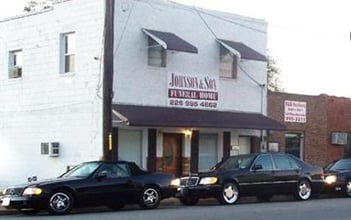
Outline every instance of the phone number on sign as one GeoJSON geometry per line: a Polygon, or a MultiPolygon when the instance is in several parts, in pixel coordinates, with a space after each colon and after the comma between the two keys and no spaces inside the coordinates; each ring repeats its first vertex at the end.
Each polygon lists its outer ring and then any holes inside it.
{"type": "Polygon", "coordinates": [[[178,100],[170,100],[169,103],[172,106],[179,106],[194,107],[211,108],[215,108],[217,107],[217,103],[215,102],[202,101],[198,101],[190,100],[192,101],[178,100]]]}

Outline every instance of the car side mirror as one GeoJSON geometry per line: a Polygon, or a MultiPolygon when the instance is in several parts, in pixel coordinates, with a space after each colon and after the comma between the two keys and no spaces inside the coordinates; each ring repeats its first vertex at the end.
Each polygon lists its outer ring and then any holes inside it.
{"type": "Polygon", "coordinates": [[[263,166],[260,164],[256,164],[252,167],[252,171],[253,169],[254,171],[263,169],[263,166]]]}
{"type": "Polygon", "coordinates": [[[108,171],[104,170],[100,172],[99,172],[97,176],[97,179],[102,179],[107,177],[107,172],[108,171]]]}

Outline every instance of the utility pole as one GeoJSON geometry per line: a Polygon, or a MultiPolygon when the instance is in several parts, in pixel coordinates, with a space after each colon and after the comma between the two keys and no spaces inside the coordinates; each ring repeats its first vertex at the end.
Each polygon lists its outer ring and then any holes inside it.
{"type": "Polygon", "coordinates": [[[114,12],[115,0],[105,0],[105,11],[104,34],[104,41],[103,70],[103,132],[103,154],[104,160],[112,160],[117,159],[117,154],[116,149],[112,149],[112,110],[113,88],[113,76],[114,72],[113,65],[113,55],[114,29],[114,12]]]}

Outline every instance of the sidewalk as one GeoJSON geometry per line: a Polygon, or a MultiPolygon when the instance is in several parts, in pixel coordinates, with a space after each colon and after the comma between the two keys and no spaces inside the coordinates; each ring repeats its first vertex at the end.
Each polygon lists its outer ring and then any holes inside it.
{"type": "Polygon", "coordinates": [[[1,206],[1,203],[0,205],[0,216],[3,215],[10,215],[19,213],[17,212],[19,211],[15,210],[9,209],[11,210],[5,209],[5,208],[1,206]]]}
{"type": "MultiPolygon", "coordinates": [[[[174,198],[169,198],[161,201],[160,206],[179,206],[181,205],[178,199],[174,198]]],[[[12,209],[7,209],[1,206],[1,202],[0,205],[0,216],[3,215],[10,215],[19,214],[20,212],[16,210],[12,209]]],[[[204,199],[200,200],[199,204],[218,204],[217,200],[213,199],[204,199]]],[[[96,209],[97,211],[101,209],[101,210],[104,208],[100,207],[94,207],[90,208],[85,208],[83,209],[88,211],[87,212],[91,211],[96,209]]],[[[82,209],[81,209],[79,210],[84,210],[82,209]]]]}
{"type": "MultiPolygon", "coordinates": [[[[170,198],[162,200],[160,206],[179,206],[181,205],[178,199],[174,198],[170,198]]],[[[20,212],[16,210],[10,209],[6,209],[0,205],[0,216],[3,215],[10,215],[19,214],[20,212]]],[[[200,205],[219,205],[218,201],[215,199],[200,199],[199,204],[200,205]]],[[[249,203],[256,202],[256,198],[254,197],[245,197],[239,199],[238,203],[249,203]]],[[[84,212],[91,212],[95,210],[98,212],[99,210],[103,210],[106,208],[102,207],[91,207],[93,208],[75,209],[78,210],[84,210],[84,212]]],[[[287,196],[277,196],[272,200],[275,201],[283,201],[287,199],[291,198],[287,196]]]]}
{"type": "MultiPolygon", "coordinates": [[[[170,199],[166,199],[162,200],[160,206],[176,206],[180,205],[180,202],[175,198],[168,198],[170,199]]],[[[14,209],[7,209],[2,206],[0,201],[0,216],[3,215],[10,215],[19,214],[20,212],[14,209]]],[[[93,207],[90,209],[99,209],[99,207],[93,207]]],[[[86,208],[84,209],[89,210],[89,208],[86,208]]]]}

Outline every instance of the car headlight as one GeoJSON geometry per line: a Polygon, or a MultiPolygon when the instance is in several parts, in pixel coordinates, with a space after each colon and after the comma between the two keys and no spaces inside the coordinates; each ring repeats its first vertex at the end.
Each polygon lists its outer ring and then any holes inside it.
{"type": "Polygon", "coordinates": [[[217,182],[218,178],[216,177],[205,177],[201,178],[201,179],[199,183],[201,185],[208,185],[215,184],[217,182]]]}
{"type": "Polygon", "coordinates": [[[24,190],[23,195],[39,195],[41,194],[43,190],[40,188],[34,187],[30,187],[28,188],[27,188],[24,190]]]}
{"type": "Polygon", "coordinates": [[[329,175],[331,176],[327,176],[324,181],[325,182],[328,184],[331,184],[336,182],[337,178],[337,176],[335,175],[329,175]]]}
{"type": "Polygon", "coordinates": [[[180,186],[180,180],[178,177],[177,179],[173,179],[170,184],[172,186],[180,186]]]}

